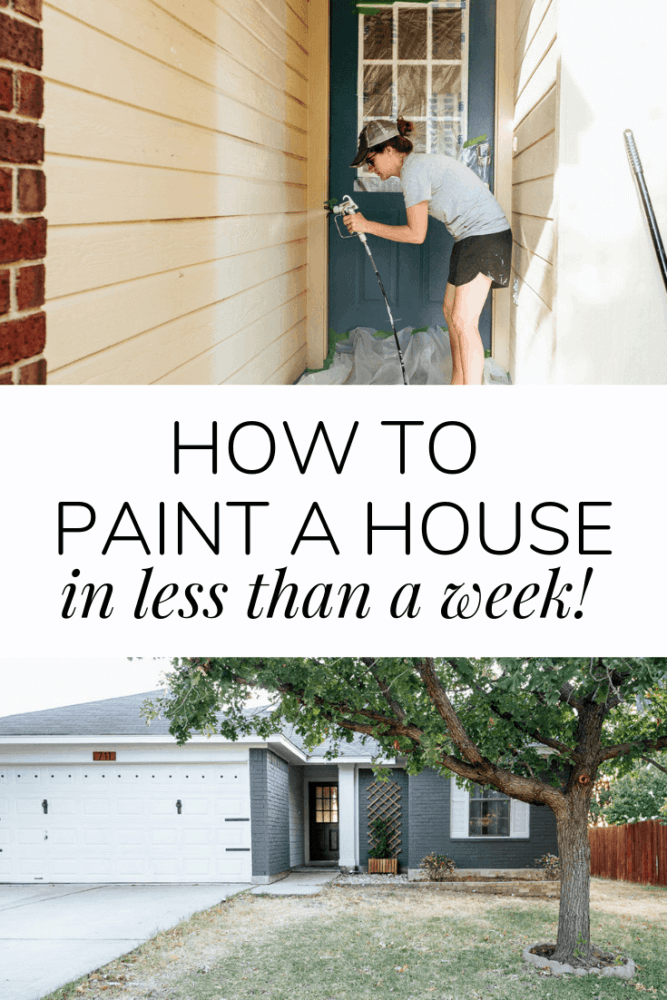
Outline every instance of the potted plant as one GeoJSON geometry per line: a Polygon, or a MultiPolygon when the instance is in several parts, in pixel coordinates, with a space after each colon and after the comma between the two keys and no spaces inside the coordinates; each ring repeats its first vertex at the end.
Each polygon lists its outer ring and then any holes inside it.
{"type": "Polygon", "coordinates": [[[373,832],[374,845],[368,853],[368,874],[378,873],[389,874],[397,874],[398,861],[396,857],[392,857],[390,842],[394,832],[393,826],[389,820],[377,817],[370,826],[373,832]]]}

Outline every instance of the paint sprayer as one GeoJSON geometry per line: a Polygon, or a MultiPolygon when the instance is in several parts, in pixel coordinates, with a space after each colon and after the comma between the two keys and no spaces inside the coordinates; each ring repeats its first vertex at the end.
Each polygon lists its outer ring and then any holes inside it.
{"type": "Polygon", "coordinates": [[[379,284],[386,306],[394,336],[404,384],[409,385],[408,379],[400,346],[393,318],[385,290],[369,246],[366,233],[351,233],[344,236],[339,227],[339,216],[352,215],[359,211],[358,206],[349,195],[345,195],[340,203],[332,207],[328,204],[324,205],[333,215],[340,239],[349,239],[357,236],[362,243],[369,257],[379,284]]]}

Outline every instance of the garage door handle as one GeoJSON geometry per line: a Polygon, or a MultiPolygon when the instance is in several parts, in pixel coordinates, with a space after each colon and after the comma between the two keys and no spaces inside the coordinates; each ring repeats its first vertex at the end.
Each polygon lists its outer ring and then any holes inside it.
{"type": "Polygon", "coordinates": [[[45,798],[42,802],[42,807],[44,814],[48,814],[48,802],[45,798]]]}
{"type": "Polygon", "coordinates": [[[180,816],[182,809],[182,803],[180,799],[176,801],[176,806],[177,812],[180,816]]]}

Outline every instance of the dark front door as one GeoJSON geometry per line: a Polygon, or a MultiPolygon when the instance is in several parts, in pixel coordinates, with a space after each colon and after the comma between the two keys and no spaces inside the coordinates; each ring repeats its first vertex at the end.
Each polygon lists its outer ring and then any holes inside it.
{"type": "MultiPolygon", "coordinates": [[[[330,197],[340,200],[349,193],[369,219],[393,225],[405,224],[405,205],[401,191],[354,190],[370,183],[349,166],[356,152],[360,123],[375,118],[395,119],[399,113],[416,125],[415,151],[457,153],[463,141],[485,133],[493,142],[495,85],[495,24],[496,0],[441,0],[437,3],[400,3],[385,6],[378,15],[361,21],[350,0],[331,0],[331,28],[330,197]]],[[[442,224],[430,218],[427,239],[421,247],[369,237],[369,243],[389,298],[397,328],[444,324],[442,307],[453,241],[442,224]]],[[[371,264],[358,238],[342,241],[330,222],[329,325],[337,334],[358,326],[389,330],[389,319],[371,264]]],[[[491,313],[489,300],[479,322],[484,346],[490,347],[491,313]]]]}
{"type": "Polygon", "coordinates": [[[310,861],[337,861],[339,856],[338,831],[338,784],[310,784],[310,803],[309,807],[310,825],[310,861]]]}

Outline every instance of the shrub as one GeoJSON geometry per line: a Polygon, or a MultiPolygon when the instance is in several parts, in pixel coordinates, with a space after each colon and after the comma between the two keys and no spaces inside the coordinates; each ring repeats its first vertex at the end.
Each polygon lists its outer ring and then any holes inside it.
{"type": "Polygon", "coordinates": [[[368,852],[368,857],[379,859],[391,858],[393,855],[390,846],[390,842],[394,832],[393,826],[389,820],[381,818],[377,818],[371,824],[371,828],[373,832],[374,845],[368,852]]]}
{"type": "Polygon", "coordinates": [[[548,880],[559,880],[561,876],[561,868],[558,856],[548,853],[534,860],[534,866],[543,871],[544,877],[548,880]]]}
{"type": "Polygon", "coordinates": [[[431,853],[421,861],[419,867],[423,869],[429,881],[439,881],[446,880],[453,872],[455,868],[455,862],[444,854],[431,853]]]}

